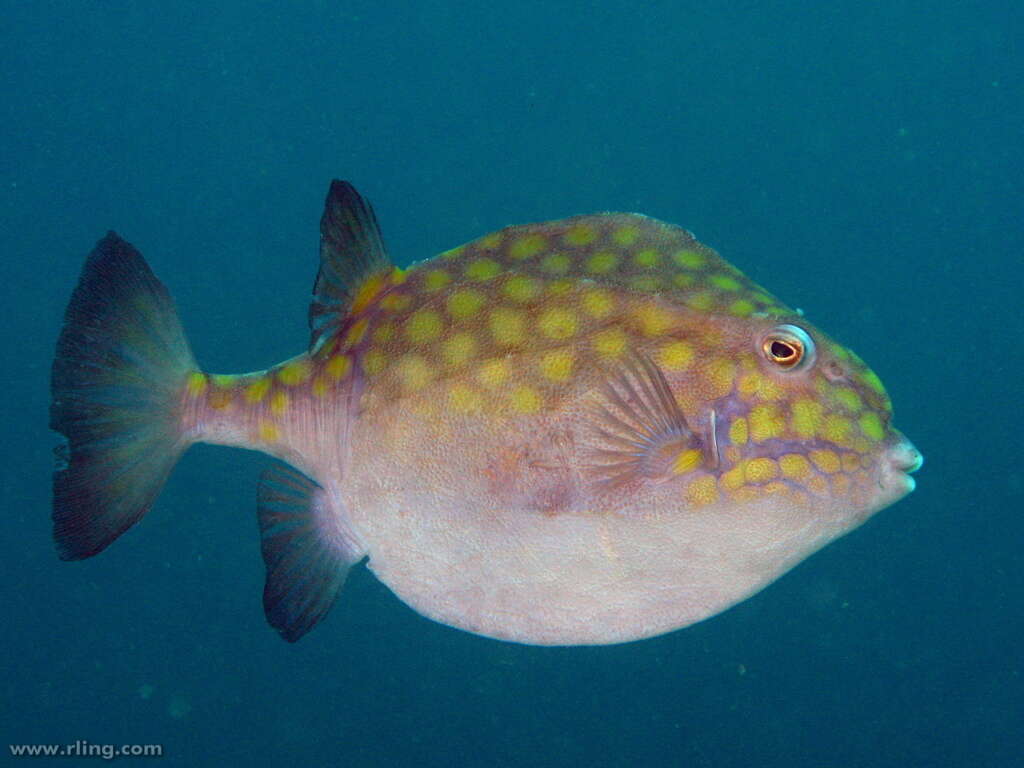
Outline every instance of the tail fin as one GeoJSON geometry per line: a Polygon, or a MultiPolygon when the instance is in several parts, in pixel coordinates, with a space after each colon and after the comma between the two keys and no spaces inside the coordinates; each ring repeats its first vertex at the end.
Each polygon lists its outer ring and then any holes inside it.
{"type": "Polygon", "coordinates": [[[190,374],[197,369],[171,298],[138,251],[111,231],[89,255],[66,311],[52,370],[50,426],[68,440],[58,451],[58,466],[53,477],[53,509],[54,537],[61,559],[73,561],[99,553],[147,512],[187,443],[180,429],[181,395],[190,374]]]}

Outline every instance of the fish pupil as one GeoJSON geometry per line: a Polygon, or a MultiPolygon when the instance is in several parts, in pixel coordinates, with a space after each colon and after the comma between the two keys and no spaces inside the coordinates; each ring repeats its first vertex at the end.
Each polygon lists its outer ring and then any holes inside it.
{"type": "Polygon", "coordinates": [[[796,356],[796,350],[790,345],[778,340],[774,340],[771,345],[770,349],[772,356],[776,358],[779,362],[785,362],[796,356]]]}

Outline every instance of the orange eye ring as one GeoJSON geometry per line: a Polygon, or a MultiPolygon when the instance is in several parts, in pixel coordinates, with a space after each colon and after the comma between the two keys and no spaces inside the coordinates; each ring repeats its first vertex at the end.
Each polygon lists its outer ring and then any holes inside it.
{"type": "Polygon", "coordinates": [[[786,371],[791,371],[804,367],[813,361],[815,354],[814,342],[807,332],[797,326],[787,324],[776,327],[763,338],[761,345],[761,350],[764,358],[780,369],[786,371]]]}

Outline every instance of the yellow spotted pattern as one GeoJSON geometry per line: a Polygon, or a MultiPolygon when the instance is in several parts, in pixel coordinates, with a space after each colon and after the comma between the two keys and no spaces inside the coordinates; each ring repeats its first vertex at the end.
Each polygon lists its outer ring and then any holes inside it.
{"type": "Polygon", "coordinates": [[[480,419],[531,418],[588,393],[600,392],[599,380],[618,370],[630,352],[641,352],[663,371],[689,421],[728,401],[739,405],[719,432],[718,454],[681,446],[666,465],[686,503],[695,508],[777,494],[805,500],[816,494],[847,493],[870,484],[874,448],[888,436],[888,398],[880,381],[853,353],[822,337],[818,355],[836,361],[843,374],[832,380],[819,375],[797,386],[765,364],[737,330],[743,323],[770,325],[773,317],[793,313],[680,228],[631,214],[607,214],[511,228],[496,232],[405,270],[381,271],[369,277],[354,294],[350,317],[314,357],[301,356],[266,372],[233,378],[194,373],[186,380],[186,396],[217,411],[244,414],[255,441],[280,442],[312,403],[331,403],[334,395],[361,380],[368,409],[401,398],[413,398],[409,413],[480,419]],[[779,453],[778,441],[813,441],[814,451],[779,453]]]}

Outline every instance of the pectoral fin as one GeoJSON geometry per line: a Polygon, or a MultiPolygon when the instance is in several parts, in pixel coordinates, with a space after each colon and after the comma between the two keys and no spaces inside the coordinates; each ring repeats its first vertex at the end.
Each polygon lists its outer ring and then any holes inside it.
{"type": "Polygon", "coordinates": [[[660,481],[691,471],[707,461],[709,450],[705,440],[692,429],[681,409],[663,373],[657,365],[642,354],[632,353],[604,381],[599,399],[592,411],[592,424],[599,438],[599,447],[594,449],[590,470],[599,483],[616,486],[639,480],[660,481]]]}

